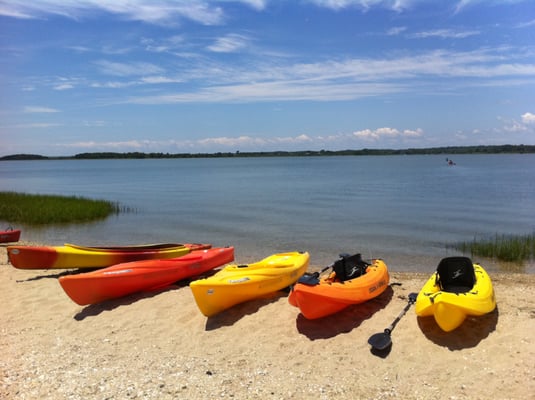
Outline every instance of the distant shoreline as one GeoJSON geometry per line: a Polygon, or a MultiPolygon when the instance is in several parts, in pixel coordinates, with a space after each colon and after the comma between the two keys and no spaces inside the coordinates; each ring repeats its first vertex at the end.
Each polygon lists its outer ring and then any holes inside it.
{"type": "Polygon", "coordinates": [[[528,154],[535,153],[535,145],[491,145],[487,146],[453,146],[426,148],[390,149],[378,149],[342,150],[336,151],[324,150],[314,151],[310,150],[300,151],[243,152],[241,151],[231,152],[201,153],[161,153],[127,152],[123,153],[113,152],[102,152],[82,153],[71,156],[61,156],[51,157],[33,154],[16,154],[0,157],[0,161],[33,160],[52,160],[107,159],[157,159],[180,158],[234,158],[257,157],[299,157],[322,156],[374,156],[409,155],[438,155],[485,154],[528,154]]]}

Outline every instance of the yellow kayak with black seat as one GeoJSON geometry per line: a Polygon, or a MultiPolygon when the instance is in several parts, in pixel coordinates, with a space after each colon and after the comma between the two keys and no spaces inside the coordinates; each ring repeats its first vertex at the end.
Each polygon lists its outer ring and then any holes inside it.
{"type": "Polygon", "coordinates": [[[421,317],[428,317],[433,316],[439,327],[445,332],[449,332],[459,327],[468,316],[481,316],[491,312],[495,309],[496,305],[494,290],[490,277],[481,265],[473,262],[467,257],[448,257],[441,260],[436,270],[425,284],[416,299],[415,310],[416,314],[421,317]]]}

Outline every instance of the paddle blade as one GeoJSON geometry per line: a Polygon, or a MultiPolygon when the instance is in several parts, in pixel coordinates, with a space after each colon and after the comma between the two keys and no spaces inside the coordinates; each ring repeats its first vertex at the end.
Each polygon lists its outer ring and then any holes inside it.
{"type": "Polygon", "coordinates": [[[307,273],[300,277],[297,282],[300,283],[311,286],[314,286],[320,283],[319,276],[319,274],[320,273],[316,272],[311,274],[307,273]]]}
{"type": "Polygon", "coordinates": [[[371,336],[368,340],[368,344],[372,346],[373,349],[378,350],[383,350],[389,347],[392,343],[390,334],[386,333],[387,332],[383,332],[381,333],[377,333],[371,336]]]}

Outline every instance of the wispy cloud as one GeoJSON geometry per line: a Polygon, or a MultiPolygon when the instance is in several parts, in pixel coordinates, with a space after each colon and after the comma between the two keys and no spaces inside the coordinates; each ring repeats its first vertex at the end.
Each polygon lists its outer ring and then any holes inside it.
{"type": "Polygon", "coordinates": [[[266,8],[270,0],[218,0],[221,2],[240,2],[256,10],[261,11],[266,8]]]}
{"type": "Polygon", "coordinates": [[[403,92],[403,86],[396,84],[386,84],[377,83],[373,84],[327,83],[329,82],[311,84],[295,82],[278,81],[272,82],[242,84],[207,87],[195,92],[184,92],[152,96],[132,97],[125,102],[136,104],[162,104],[185,103],[225,103],[248,102],[284,101],[338,101],[349,100],[389,93],[403,92]]]}
{"type": "Polygon", "coordinates": [[[405,130],[401,131],[395,128],[388,127],[384,127],[373,130],[368,129],[357,131],[352,134],[357,138],[362,139],[368,141],[376,141],[380,140],[384,138],[401,138],[399,137],[412,138],[420,137],[424,134],[422,129],[410,130],[405,130]]]}
{"type": "Polygon", "coordinates": [[[531,20],[526,22],[520,23],[515,26],[517,28],[525,28],[533,26],[535,26],[535,19],[533,19],[531,20]]]}
{"type": "Polygon", "coordinates": [[[406,31],[407,29],[407,27],[401,26],[397,27],[393,27],[388,30],[387,33],[388,36],[395,36],[400,34],[406,31]]]}
{"type": "Polygon", "coordinates": [[[75,86],[69,83],[62,83],[64,84],[60,84],[53,87],[53,89],[59,91],[73,89],[74,87],[75,86]]]}
{"type": "MultiPolygon", "coordinates": [[[[444,83],[449,91],[455,90],[455,81],[460,78],[476,78],[470,85],[492,86],[515,85],[525,83],[521,78],[531,80],[535,79],[535,64],[523,63],[519,60],[503,57],[499,49],[484,49],[475,51],[459,52],[437,50],[410,56],[376,59],[367,58],[315,63],[303,63],[283,65],[267,63],[243,66],[207,65],[196,68],[194,74],[180,74],[189,89],[178,92],[170,92],[147,96],[131,96],[126,102],[145,104],[200,102],[290,101],[307,100],[314,101],[349,100],[372,96],[422,90],[428,83],[436,93],[437,87],[436,78],[447,79],[444,83]]],[[[463,88],[467,84],[463,80],[463,88]]]]}
{"type": "MultiPolygon", "coordinates": [[[[209,1],[202,1],[161,0],[157,2],[149,0],[126,0],[118,1],[96,0],[79,0],[75,1],[53,0],[46,1],[8,2],[0,3],[0,15],[17,18],[33,19],[40,18],[45,18],[50,15],[57,15],[76,20],[92,17],[97,12],[104,12],[121,16],[126,19],[141,21],[154,24],[175,24],[184,18],[205,25],[214,25],[222,23],[224,16],[223,9],[209,1]]],[[[258,7],[263,2],[259,1],[248,1],[252,5],[258,7]]]]}
{"type": "Polygon", "coordinates": [[[14,128],[21,129],[44,129],[63,126],[63,124],[57,123],[28,123],[26,124],[19,124],[14,126],[14,128]]]}
{"type": "Polygon", "coordinates": [[[158,53],[174,53],[178,50],[183,48],[186,44],[185,39],[182,35],[174,35],[167,38],[161,38],[157,40],[152,38],[141,38],[141,44],[146,51],[158,53]]]}
{"type": "Polygon", "coordinates": [[[457,13],[472,4],[479,2],[481,0],[459,0],[455,7],[455,13],[457,13]]]}
{"type": "Polygon", "coordinates": [[[237,34],[230,34],[216,39],[216,41],[211,45],[207,47],[211,51],[221,53],[228,53],[235,52],[246,47],[249,42],[249,38],[243,35],[237,34]]]}
{"type": "Polygon", "coordinates": [[[532,0],[459,0],[454,8],[454,12],[457,13],[464,11],[464,9],[475,6],[479,4],[483,4],[493,6],[495,5],[512,4],[525,2],[528,3],[532,0]]]}
{"type": "Polygon", "coordinates": [[[28,106],[24,107],[24,112],[27,113],[55,113],[59,112],[59,110],[52,108],[48,107],[36,106],[28,106]]]}
{"type": "Polygon", "coordinates": [[[126,151],[130,149],[135,149],[150,148],[152,142],[148,140],[144,141],[136,140],[130,140],[128,141],[108,141],[104,142],[90,141],[77,142],[61,144],[58,145],[62,147],[82,149],[91,150],[96,150],[115,149],[118,151],[126,151]]]}
{"type": "Polygon", "coordinates": [[[125,77],[126,76],[135,76],[150,75],[159,74],[164,72],[163,68],[151,63],[143,62],[121,63],[117,62],[113,62],[105,60],[100,60],[95,62],[95,63],[103,74],[125,77]]]}
{"type": "Polygon", "coordinates": [[[356,7],[366,11],[373,7],[380,7],[400,12],[409,8],[417,1],[415,0],[307,0],[321,7],[331,8],[329,9],[339,10],[351,7],[356,7]]]}
{"type": "Polygon", "coordinates": [[[434,30],[426,31],[410,34],[406,36],[412,38],[424,38],[437,37],[445,39],[448,38],[461,39],[480,34],[480,31],[475,30],[465,31],[458,31],[447,29],[438,29],[434,30]]]}

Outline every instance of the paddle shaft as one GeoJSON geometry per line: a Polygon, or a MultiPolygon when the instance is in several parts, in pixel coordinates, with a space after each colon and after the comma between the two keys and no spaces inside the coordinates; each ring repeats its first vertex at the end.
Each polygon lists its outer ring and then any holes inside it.
{"type": "Polygon", "coordinates": [[[390,326],[386,328],[384,332],[388,334],[390,334],[394,328],[403,316],[404,316],[411,306],[411,305],[415,303],[417,294],[416,293],[413,293],[409,294],[409,300],[407,304],[404,308],[396,318],[391,324],[390,326]]]}

